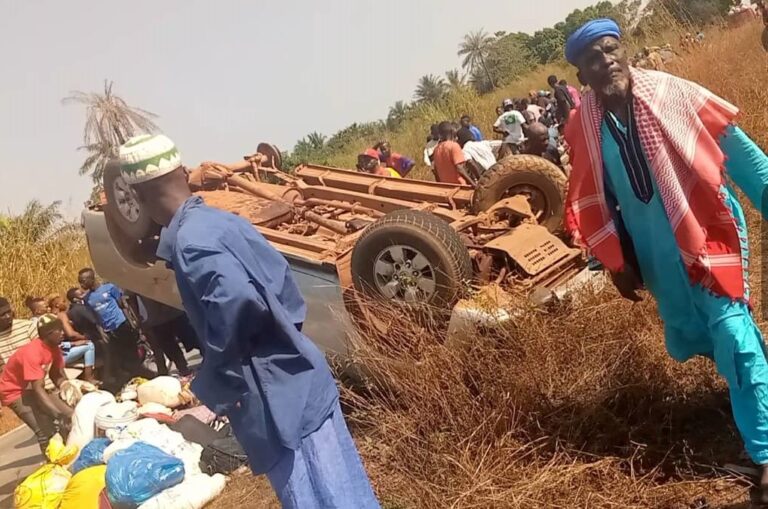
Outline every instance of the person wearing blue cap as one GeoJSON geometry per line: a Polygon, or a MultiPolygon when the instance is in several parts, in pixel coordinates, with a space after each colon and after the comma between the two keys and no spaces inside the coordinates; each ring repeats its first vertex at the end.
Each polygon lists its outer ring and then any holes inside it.
{"type": "Polygon", "coordinates": [[[618,25],[610,19],[598,19],[583,25],[566,41],[566,59],[578,68],[579,81],[591,88],[571,115],[565,131],[572,163],[566,207],[566,227],[576,241],[607,269],[621,296],[634,301],[643,300],[637,290],[646,289],[655,297],[665,328],[666,350],[680,363],[698,354],[712,359],[728,384],[734,418],[751,459],[761,467],[760,487],[755,493],[756,507],[768,507],[768,360],[762,335],[751,314],[748,274],[749,251],[744,213],[729,180],[739,187],[765,217],[768,207],[760,207],[768,187],[768,157],[733,123],[739,109],[696,84],[661,72],[630,68],[618,25]]]}

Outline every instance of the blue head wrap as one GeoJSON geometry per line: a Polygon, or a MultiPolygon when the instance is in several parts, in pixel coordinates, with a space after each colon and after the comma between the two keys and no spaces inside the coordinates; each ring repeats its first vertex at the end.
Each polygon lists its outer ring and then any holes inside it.
{"type": "Polygon", "coordinates": [[[611,36],[621,39],[621,30],[617,23],[610,19],[604,18],[590,21],[583,25],[568,38],[565,48],[565,55],[568,62],[576,66],[579,55],[591,44],[602,37],[611,36]]]}

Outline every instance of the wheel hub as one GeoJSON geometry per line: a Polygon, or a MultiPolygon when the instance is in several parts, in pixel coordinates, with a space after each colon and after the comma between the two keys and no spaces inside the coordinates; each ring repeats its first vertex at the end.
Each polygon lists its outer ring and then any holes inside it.
{"type": "Polygon", "coordinates": [[[113,181],[113,194],[116,200],[116,207],[123,218],[131,222],[138,221],[140,214],[140,207],[134,191],[125,181],[121,176],[113,181]]]}
{"type": "Polygon", "coordinates": [[[411,303],[422,302],[428,302],[435,293],[436,289],[436,272],[427,258],[418,250],[409,246],[395,245],[386,248],[379,253],[374,260],[374,275],[377,288],[382,295],[389,299],[400,300],[411,303]]]}

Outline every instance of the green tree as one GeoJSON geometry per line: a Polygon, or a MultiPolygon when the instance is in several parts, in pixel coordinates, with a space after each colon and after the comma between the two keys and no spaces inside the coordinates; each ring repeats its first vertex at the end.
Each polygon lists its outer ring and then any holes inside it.
{"type": "Polygon", "coordinates": [[[494,81],[486,63],[486,59],[490,51],[495,38],[481,29],[475,32],[471,32],[464,36],[464,40],[459,44],[458,56],[463,58],[462,67],[473,74],[478,68],[482,68],[486,75],[486,77],[492,88],[495,88],[494,81]]]}
{"type": "Polygon", "coordinates": [[[583,9],[576,9],[569,14],[563,22],[556,24],[554,28],[562,33],[563,37],[567,38],[583,24],[594,19],[603,18],[609,18],[613,19],[623,26],[627,23],[622,17],[622,11],[610,1],[602,1],[594,5],[583,9]]]}
{"type": "Polygon", "coordinates": [[[534,64],[527,46],[531,37],[524,33],[511,33],[494,40],[490,47],[487,57],[486,62],[491,78],[490,83],[491,87],[507,85],[523,74],[531,70],[534,64]]]}
{"type": "Polygon", "coordinates": [[[313,150],[318,151],[323,149],[325,145],[326,140],[326,136],[325,136],[317,132],[313,132],[308,135],[306,140],[307,142],[313,150]]]}
{"type": "Polygon", "coordinates": [[[93,92],[89,93],[75,91],[62,100],[62,104],[76,104],[86,107],[86,120],[83,132],[83,146],[78,148],[89,153],[78,172],[82,175],[90,175],[97,188],[101,187],[103,172],[108,160],[116,156],[118,148],[131,137],[139,134],[156,132],[158,128],[153,119],[157,117],[154,113],[129,105],[120,97],[113,93],[113,83],[105,80],[103,93],[93,92]]]}
{"type": "Polygon", "coordinates": [[[449,90],[453,91],[461,89],[466,86],[466,76],[460,73],[459,69],[454,69],[448,70],[445,74],[449,90]]]}
{"type": "Polygon", "coordinates": [[[727,15],[732,4],[731,0],[656,0],[655,4],[660,4],[678,21],[685,24],[701,25],[713,22],[716,19],[727,15]]]}
{"type": "Polygon", "coordinates": [[[422,103],[435,102],[443,98],[447,90],[447,85],[442,77],[441,77],[430,74],[424,76],[420,79],[417,87],[414,96],[417,101],[422,103]]]}
{"type": "Polygon", "coordinates": [[[56,201],[46,206],[37,200],[29,201],[20,215],[3,217],[0,223],[0,239],[6,237],[23,238],[32,243],[37,243],[55,234],[60,230],[63,219],[60,209],[61,201],[56,201]]]}
{"type": "Polygon", "coordinates": [[[554,61],[562,57],[564,48],[565,38],[562,32],[553,28],[545,28],[534,33],[534,34],[527,44],[527,48],[534,59],[541,64],[546,64],[554,61]]]}
{"type": "Polygon", "coordinates": [[[410,110],[410,106],[403,101],[397,101],[394,105],[390,107],[386,121],[387,129],[396,130],[402,123],[410,110]]]}

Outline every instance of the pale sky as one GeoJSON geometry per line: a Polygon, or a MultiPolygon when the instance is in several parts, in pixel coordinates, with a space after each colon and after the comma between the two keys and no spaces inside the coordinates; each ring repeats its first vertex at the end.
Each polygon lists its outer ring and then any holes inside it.
{"type": "Polygon", "coordinates": [[[596,2],[588,0],[556,0],[536,4],[526,0],[389,0],[262,1],[134,0],[127,2],[72,0],[0,0],[0,58],[3,68],[0,105],[0,212],[17,212],[33,197],[45,203],[61,199],[66,215],[77,218],[91,187],[90,179],[76,175],[85,153],[75,149],[81,144],[85,110],[76,106],[61,106],[61,99],[73,90],[100,91],[106,78],[115,82],[114,91],[130,104],[159,114],[158,126],[177,143],[185,162],[192,167],[203,160],[238,160],[264,140],[275,143],[283,150],[291,149],[296,140],[315,130],[328,135],[353,122],[381,119],[396,100],[411,100],[419,76],[460,67],[456,48],[465,33],[482,28],[491,33],[499,30],[530,32],[562,20],[570,11],[596,2]]]}

